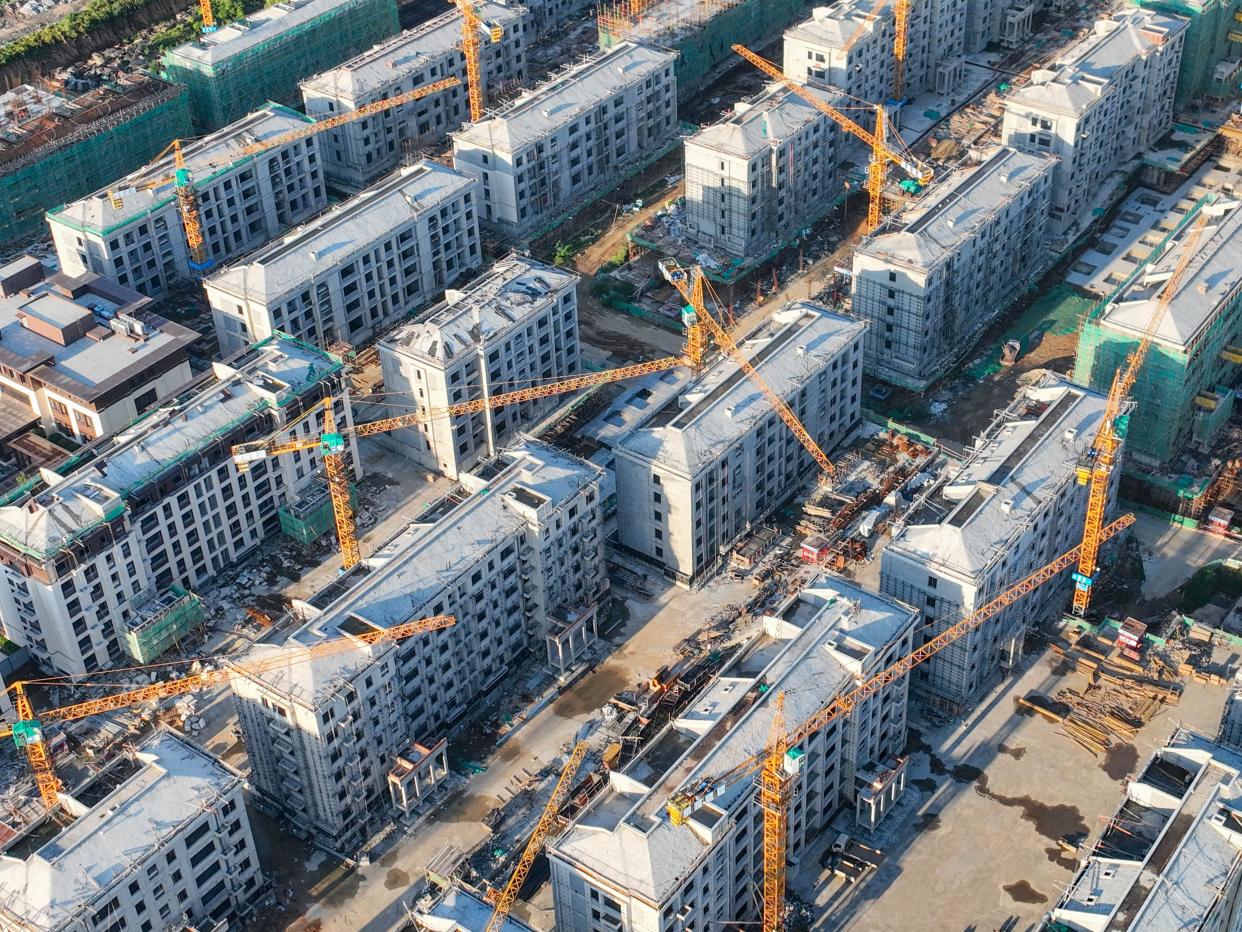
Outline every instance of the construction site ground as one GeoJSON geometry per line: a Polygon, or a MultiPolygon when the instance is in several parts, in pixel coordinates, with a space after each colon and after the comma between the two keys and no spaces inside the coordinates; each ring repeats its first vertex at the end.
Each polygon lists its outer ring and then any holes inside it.
{"type": "MultiPolygon", "coordinates": [[[[276,926],[291,929],[317,929],[330,932],[386,932],[403,917],[428,866],[449,848],[467,852],[488,839],[490,832],[484,820],[523,772],[543,769],[614,694],[650,676],[674,657],[677,643],[703,625],[717,611],[754,594],[749,583],[722,581],[693,592],[667,585],[653,599],[643,599],[623,592],[629,621],[615,637],[616,649],[599,665],[535,715],[494,750],[470,747],[485,770],[475,775],[412,832],[405,835],[369,866],[350,870],[335,866],[303,895],[276,926]]],[[[306,864],[292,859],[282,867],[296,874],[309,868],[306,864]]],[[[292,878],[277,876],[277,886],[289,887],[292,878]]],[[[321,857],[312,855],[315,868],[325,869],[321,857]]],[[[517,914],[529,913],[527,904],[519,903],[517,914]]]]}
{"type": "Polygon", "coordinates": [[[1057,846],[1061,836],[1090,831],[1092,841],[1099,836],[1100,820],[1109,818],[1121,803],[1125,779],[1180,725],[1214,735],[1225,694],[1224,688],[1189,682],[1179,705],[1162,711],[1142,730],[1133,744],[1114,745],[1101,759],[1092,756],[1043,718],[1015,714],[1013,699],[1035,690],[1050,696],[1065,685],[1082,690],[1086,678],[1082,674],[1059,675],[1047,657],[1030,658],[1019,676],[1006,681],[966,718],[942,725],[913,715],[909,747],[911,752],[905,795],[873,837],[857,834],[858,839],[886,853],[879,869],[853,886],[821,876],[815,850],[792,877],[791,892],[814,904],[815,928],[902,932],[925,927],[930,916],[938,929],[1030,929],[1059,897],[1074,871],[1075,861],[1057,846]]]}

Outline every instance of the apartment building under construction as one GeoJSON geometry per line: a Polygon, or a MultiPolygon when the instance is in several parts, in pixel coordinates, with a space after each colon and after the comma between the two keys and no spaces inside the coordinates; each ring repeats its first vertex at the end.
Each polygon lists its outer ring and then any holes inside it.
{"type": "Polygon", "coordinates": [[[1050,156],[1029,154],[998,146],[975,162],[940,180],[923,198],[888,222],[854,252],[851,285],[851,311],[871,323],[865,337],[865,363],[869,375],[918,391],[925,390],[971,349],[981,333],[1046,268],[1053,257],[1047,246],[1047,222],[1056,160],[1050,156]]]}
{"type": "Polygon", "coordinates": [[[285,645],[296,648],[435,615],[454,615],[454,627],[378,646],[359,645],[359,649],[252,675],[240,670],[232,685],[256,789],[285,815],[327,845],[352,856],[373,831],[396,816],[424,811],[444,776],[443,746],[446,730],[523,661],[566,672],[596,636],[596,619],[609,585],[604,570],[601,507],[602,470],[541,444],[526,441],[471,474],[351,573],[295,608],[310,620],[285,645]]]}
{"type": "MultiPolygon", "coordinates": [[[[317,135],[309,135],[248,156],[243,148],[305,127],[310,121],[306,116],[284,107],[269,105],[184,148],[184,163],[194,180],[209,265],[219,265],[253,249],[322,211],[328,205],[317,135]]],[[[173,159],[170,155],[83,198],[49,211],[47,218],[61,268],[69,274],[96,272],[153,298],[164,297],[176,283],[197,278],[177,205],[173,159]]]]}
{"type": "MultiPolygon", "coordinates": [[[[377,45],[345,63],[301,82],[301,91],[306,113],[318,120],[345,113],[380,100],[392,98],[448,77],[458,77],[459,85],[333,128],[320,138],[327,178],[335,185],[352,191],[364,187],[432,146],[438,145],[470,118],[465,57],[462,51],[462,13],[452,9],[377,45]]],[[[527,8],[511,3],[489,1],[475,4],[475,13],[490,27],[499,29],[499,42],[482,41],[479,50],[480,81],[490,101],[517,85],[526,77],[527,47],[535,34],[527,8]]]]}
{"type": "MultiPolygon", "coordinates": [[[[758,618],[759,631],[679,717],[670,722],[643,751],[613,771],[607,785],[548,846],[556,929],[566,932],[597,932],[604,930],[703,929],[757,923],[763,871],[763,812],[750,775],[734,781],[677,827],[665,809],[674,794],[726,773],[740,761],[763,752],[773,721],[775,698],[783,695],[785,719],[791,726],[808,718],[857,683],[886,668],[914,648],[919,612],[838,577],[819,577],[758,618]]],[[[843,716],[801,742],[788,760],[787,853],[794,864],[812,852],[839,812],[852,810],[861,829],[873,829],[903,791],[908,679],[902,678],[868,697],[843,716]]]]}
{"type": "MultiPolygon", "coordinates": [[[[880,591],[921,610],[927,623],[920,636],[925,643],[1082,540],[1087,487],[1077,481],[1077,471],[1093,441],[1106,401],[1105,396],[1049,373],[1036,383],[1024,389],[978,438],[966,461],[923,492],[907,516],[903,517],[881,557],[880,591]]],[[[1038,627],[1061,609],[1072,581],[1068,575],[1042,586],[983,625],[958,638],[912,672],[912,689],[934,705],[961,711],[1021,660],[1026,630],[1038,627]]],[[[1111,511],[1120,470],[1114,471],[1108,504],[1111,511]]]]}

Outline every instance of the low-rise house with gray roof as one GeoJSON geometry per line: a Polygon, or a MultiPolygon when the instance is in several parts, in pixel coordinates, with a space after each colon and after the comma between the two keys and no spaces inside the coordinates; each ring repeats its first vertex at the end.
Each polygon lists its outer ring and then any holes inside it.
{"type": "Polygon", "coordinates": [[[354,346],[368,343],[382,331],[439,298],[447,288],[481,265],[475,181],[439,164],[425,160],[397,172],[248,257],[216,273],[204,283],[222,353],[226,354],[279,331],[325,348],[341,342],[354,346]]]}
{"type": "MultiPolygon", "coordinates": [[[[759,629],[680,716],[672,721],[635,756],[624,748],[603,789],[548,846],[556,929],[563,932],[694,930],[757,925],[763,870],[762,812],[752,774],[743,773],[675,825],[668,809],[671,800],[763,753],[773,722],[776,696],[783,696],[785,727],[791,731],[842,695],[912,651],[919,612],[838,577],[823,575],[755,621],[759,629]]],[[[795,864],[829,833],[837,813],[852,810],[859,828],[875,829],[904,789],[908,680],[901,678],[856,704],[850,713],[797,741],[784,758],[789,781],[787,856],[795,864]]]]}
{"type": "MultiPolygon", "coordinates": [[[[695,584],[716,568],[734,544],[797,489],[817,469],[812,458],[747,376],[732,361],[722,358],[700,375],[671,371],[647,379],[641,397],[628,394],[627,409],[610,413],[609,418],[627,429],[611,438],[618,495],[618,534],[621,544],[659,564],[681,584],[695,584]]],[[[770,387],[783,398],[827,454],[852,437],[861,423],[862,339],[866,325],[809,302],[794,302],[775,312],[771,321],[739,346],[770,387]]]]}
{"type": "MultiPolygon", "coordinates": [[[[289,435],[304,438],[319,430],[317,407],[325,396],[341,394],[340,359],[281,334],[214,368],[125,429],[82,449],[58,472],[46,469],[0,498],[0,619],[5,637],[25,647],[40,665],[64,675],[78,675],[121,663],[130,642],[161,643],[169,625],[191,628],[200,614],[182,609],[219,573],[280,531],[278,510],[314,481],[320,456],[317,448],[260,462],[240,473],[231,456],[231,445],[260,439],[309,412],[289,435]]],[[[337,423],[348,423],[349,413],[341,404],[337,423]]]]}
{"type": "MultiPolygon", "coordinates": [[[[880,591],[922,610],[927,623],[923,638],[931,639],[1081,541],[1088,487],[1076,477],[1099,428],[1106,403],[1105,396],[1051,373],[1024,389],[977,439],[966,462],[941,474],[896,526],[881,558],[880,591]]],[[[952,711],[964,709],[1021,661],[1025,632],[1058,615],[1073,581],[1069,572],[1037,589],[978,628],[954,641],[912,672],[912,688],[928,702],[952,711]]],[[[1120,468],[1114,468],[1105,519],[1111,520],[1120,468]]]]}
{"type": "Polygon", "coordinates": [[[386,628],[435,615],[454,615],[454,626],[373,647],[360,642],[358,649],[255,674],[240,672],[232,686],[255,787],[290,819],[333,848],[351,856],[387,818],[425,808],[436,787],[447,729],[523,660],[545,661],[557,675],[567,672],[596,637],[597,614],[609,587],[604,569],[599,468],[534,441],[524,441],[473,473],[461,475],[458,485],[344,577],[294,608],[309,620],[282,646],[259,648],[260,654],[386,628]]]}
{"type": "Polygon", "coordinates": [[[125,427],[152,406],[173,394],[193,378],[186,349],[200,337],[198,333],[150,312],[151,299],[92,272],[74,276],[49,272],[38,258],[26,255],[0,268],[0,442],[6,442],[37,422],[47,434],[56,432],[83,443],[125,427]]]}
{"type": "Polygon", "coordinates": [[[497,263],[461,290],[448,290],[445,300],[389,333],[378,346],[385,389],[395,401],[389,414],[426,413],[424,423],[389,434],[392,443],[421,466],[453,478],[494,454],[521,430],[540,421],[565,401],[562,395],[464,415],[433,417],[433,413],[456,404],[570,378],[580,372],[580,354],[575,273],[519,256],[512,256],[497,263]]]}
{"type": "Polygon", "coordinates": [[[162,729],[134,749],[112,759],[83,785],[62,791],[60,809],[8,839],[0,855],[0,926],[25,932],[88,932],[118,929],[218,928],[253,911],[263,880],[250,822],[245,810],[243,777],[177,734],[162,729]]]}
{"type": "Polygon", "coordinates": [[[983,330],[1041,274],[1053,259],[1047,248],[1047,221],[1056,159],[1045,155],[1033,155],[997,146],[976,162],[941,180],[908,210],[890,220],[854,252],[850,303],[853,313],[869,321],[864,358],[868,375],[918,391],[925,390],[971,349],[983,330]]]}
{"type": "Polygon", "coordinates": [[[670,146],[678,136],[677,97],[673,52],[623,41],[553,76],[546,82],[453,134],[453,167],[480,180],[483,206],[482,222],[509,236],[524,238],[563,219],[670,146]]]}

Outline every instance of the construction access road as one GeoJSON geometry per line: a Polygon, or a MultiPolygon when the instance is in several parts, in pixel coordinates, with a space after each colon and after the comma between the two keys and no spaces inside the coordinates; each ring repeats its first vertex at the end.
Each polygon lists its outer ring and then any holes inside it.
{"type": "MultiPolygon", "coordinates": [[[[317,901],[300,903],[286,914],[290,931],[312,928],[326,932],[386,932],[401,923],[417,895],[427,867],[448,847],[467,852],[487,840],[491,833],[482,820],[499,803],[521,771],[537,771],[558,758],[562,749],[614,694],[654,674],[674,656],[677,643],[704,625],[716,611],[754,595],[750,583],[724,581],[693,592],[670,586],[650,601],[627,599],[630,618],[611,656],[538,713],[482,761],[487,771],[476,775],[442,807],[368,866],[341,873],[317,901]]],[[[524,903],[514,911],[521,915],[524,903]]]]}

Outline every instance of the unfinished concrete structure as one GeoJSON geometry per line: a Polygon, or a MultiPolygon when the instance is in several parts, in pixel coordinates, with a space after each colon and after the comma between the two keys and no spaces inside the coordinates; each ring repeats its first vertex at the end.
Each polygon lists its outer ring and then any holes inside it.
{"type": "MultiPolygon", "coordinates": [[[[773,83],[752,99],[735,104],[735,113],[721,122],[705,127],[685,141],[685,235],[695,243],[744,261],[756,261],[796,236],[821,217],[845,192],[838,169],[842,156],[842,131],[825,115],[781,84],[773,83]]],[[[811,91],[829,105],[838,106],[843,102],[840,93],[815,88],[811,91]]]]}
{"type": "Polygon", "coordinates": [[[431,412],[462,402],[567,378],[579,372],[580,362],[576,274],[523,257],[512,256],[496,264],[462,290],[449,290],[444,301],[387,335],[378,348],[385,389],[397,402],[389,414],[428,413],[425,423],[388,434],[401,451],[423,467],[453,478],[494,454],[519,431],[541,420],[565,401],[556,396],[469,415],[431,418],[431,412]]]}
{"type": "MultiPolygon", "coordinates": [[[[247,157],[242,148],[307,126],[307,116],[271,104],[206,137],[185,146],[184,157],[197,191],[207,254],[212,264],[221,264],[255,248],[323,210],[328,205],[317,138],[314,134],[247,157]]],[[[48,222],[62,271],[72,275],[95,271],[152,298],[164,297],[176,282],[196,277],[177,206],[171,155],[124,178],[90,196],[48,212],[48,222]]]]}
{"type": "Polygon", "coordinates": [[[46,210],[81,197],[157,156],[170,139],[190,136],[189,99],[186,89],[144,74],[121,75],[98,87],[79,93],[65,85],[43,86],[20,85],[0,94],[0,243],[38,235],[43,229],[46,210]]]}
{"type": "MultiPolygon", "coordinates": [[[[771,728],[775,695],[785,695],[785,718],[791,728],[912,649],[918,612],[858,587],[843,578],[823,576],[758,620],[761,629],[680,717],[671,722],[641,754],[610,772],[608,785],[548,847],[558,931],[701,929],[729,926],[758,918],[763,866],[762,815],[751,777],[740,778],[677,828],[665,808],[673,793],[725,772],[744,758],[762,753],[771,728]]],[[[792,783],[788,808],[788,857],[796,864],[827,831],[831,820],[843,807],[850,807],[872,826],[872,797],[881,795],[891,806],[904,782],[904,763],[898,759],[906,742],[907,680],[902,679],[859,703],[848,717],[839,718],[789,752],[784,765],[792,783]]]]}
{"type": "Polygon", "coordinates": [[[975,163],[939,181],[925,197],[887,223],[852,254],[851,310],[870,323],[865,340],[865,364],[868,375],[921,392],[926,389],[971,349],[981,332],[1045,269],[1053,257],[1047,249],[1046,232],[1055,160],[1046,155],[1032,155],[997,146],[975,163]]]}
{"type": "Polygon", "coordinates": [[[595,635],[595,615],[607,591],[600,515],[602,471],[571,456],[528,440],[475,473],[460,476],[460,484],[347,576],[296,608],[311,619],[285,646],[296,647],[444,613],[457,617],[454,627],[377,647],[360,645],[358,650],[255,675],[239,673],[232,684],[255,787],[293,821],[339,851],[353,853],[388,817],[426,806],[440,772],[438,744],[447,729],[529,654],[548,659],[554,670],[563,655],[567,669],[595,635]],[[408,778],[412,767],[424,775],[416,785],[408,778]]]}
{"type": "MultiPolygon", "coordinates": [[[[814,461],[743,372],[732,362],[723,358],[697,378],[668,372],[648,380],[643,396],[614,415],[626,428],[613,445],[618,502],[618,534],[620,543],[663,566],[666,572],[683,584],[695,584],[716,568],[730,547],[792,493],[814,468],[814,461]]],[[[771,321],[739,346],[773,391],[782,396],[825,452],[850,439],[860,422],[863,323],[839,316],[819,305],[796,301],[775,312],[771,321]]]]}
{"type": "Polygon", "coordinates": [[[242,777],[173,732],[161,730],[133,751],[113,759],[81,786],[62,793],[60,810],[7,841],[0,856],[0,926],[25,932],[85,932],[89,930],[146,930],[194,927],[216,929],[253,911],[263,879],[245,804],[242,777]]]}
{"type": "Polygon", "coordinates": [[[1026,152],[1055,155],[1059,160],[1054,176],[1050,228],[1054,237],[1072,239],[1092,218],[1092,207],[1101,206],[1101,195],[1108,192],[1107,177],[1162,137],[1170,126],[1187,20],[1152,11],[1130,10],[1096,22],[1092,34],[1062,53],[1050,67],[1033,72],[1030,83],[1006,96],[1002,130],[1003,143],[1026,152]]]}
{"type": "Polygon", "coordinates": [[[150,312],[151,299],[91,272],[75,276],[49,272],[38,258],[27,255],[0,268],[0,443],[37,423],[48,433],[59,432],[81,443],[119,430],[192,379],[187,349],[200,335],[150,312]]]}
{"type": "Polygon", "coordinates": [[[359,53],[399,30],[396,0],[281,0],[164,53],[162,60],[163,72],[172,80],[188,86],[194,124],[201,132],[219,128],[270,100],[292,105],[297,99],[299,81],[359,53]]]}
{"type": "MultiPolygon", "coordinates": [[[[1081,541],[1087,487],[1076,482],[1076,469],[1090,447],[1105,407],[1106,397],[1051,373],[1022,391],[976,442],[966,462],[945,474],[923,494],[895,531],[881,558],[880,590],[922,610],[927,623],[922,639],[930,639],[1081,541]]],[[[947,709],[964,709],[1021,659],[1024,633],[1062,610],[1071,580],[1068,573],[1043,586],[942,650],[912,672],[913,688],[927,700],[947,709]]],[[[1115,499],[1118,468],[1109,491],[1109,512],[1115,499]]]]}
{"type": "MultiPolygon", "coordinates": [[[[462,14],[455,8],[379,44],[352,60],[300,83],[306,113],[319,120],[400,95],[453,75],[462,82],[457,86],[334,128],[320,138],[325,170],[331,183],[355,191],[397,167],[417,151],[439,144],[470,118],[465,59],[462,50],[462,14]]],[[[526,78],[526,47],[533,33],[525,7],[489,0],[474,5],[477,15],[490,25],[501,28],[500,42],[482,41],[479,55],[482,83],[490,98],[526,78]]]]}
{"type": "Polygon", "coordinates": [[[341,341],[353,346],[367,343],[383,330],[430,303],[482,262],[477,215],[477,183],[437,163],[425,161],[401,170],[261,250],[208,278],[205,287],[222,353],[227,354],[279,331],[325,347],[341,341]]]}
{"type": "Polygon", "coordinates": [[[488,118],[453,134],[453,167],[480,180],[484,210],[481,220],[504,234],[523,239],[555,224],[660,156],[677,138],[676,83],[671,52],[623,42],[563,71],[545,83],[489,114],[488,118]]]}
{"type": "MultiPolygon", "coordinates": [[[[5,636],[26,647],[41,666],[69,676],[117,664],[125,657],[125,634],[132,629],[152,643],[169,635],[169,625],[182,624],[181,635],[192,626],[195,614],[176,610],[192,597],[187,591],[206,582],[279,531],[278,508],[314,479],[319,452],[312,450],[260,463],[240,474],[230,456],[230,445],[267,436],[341,388],[339,360],[288,337],[268,339],[227,363],[215,363],[211,372],[113,438],[102,440],[80,452],[61,476],[48,469],[0,498],[0,618],[5,636]],[[184,595],[166,599],[173,586],[181,586],[184,595]]],[[[318,430],[319,415],[311,414],[290,434],[305,437],[318,430]]]]}
{"type": "Polygon", "coordinates": [[[1114,374],[1146,330],[1164,286],[1185,251],[1201,211],[1208,214],[1187,267],[1154,331],[1152,347],[1130,395],[1136,405],[1128,420],[1127,449],[1133,463],[1147,469],[1166,467],[1186,450],[1209,451],[1234,410],[1238,367],[1242,362],[1242,285],[1236,273],[1242,261],[1242,212],[1233,199],[1210,205],[1201,204],[1186,214],[1169,215],[1178,224],[1135,274],[1092,310],[1083,326],[1074,366],[1075,379],[1107,392],[1114,374]]]}
{"type": "MultiPolygon", "coordinates": [[[[814,7],[811,17],[784,32],[783,70],[791,79],[839,88],[855,98],[879,104],[890,98],[893,91],[893,68],[894,18],[893,4],[876,0],[845,0],[833,7],[814,7]]],[[[967,0],[911,0],[908,15],[904,94],[913,97],[927,90],[946,96],[960,83],[963,73],[964,28],[967,0]]]]}
{"type": "Polygon", "coordinates": [[[1123,929],[1133,932],[1163,932],[1170,929],[1236,930],[1242,911],[1242,756],[1197,734],[1179,728],[1164,747],[1157,750],[1125,784],[1123,801],[1113,817],[1102,820],[1102,829],[1087,857],[1080,859],[1075,876],[1047,917],[1050,923],[1072,932],[1123,929]]]}

